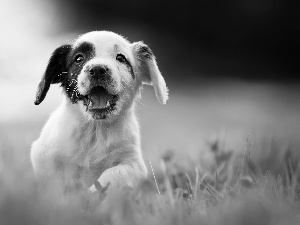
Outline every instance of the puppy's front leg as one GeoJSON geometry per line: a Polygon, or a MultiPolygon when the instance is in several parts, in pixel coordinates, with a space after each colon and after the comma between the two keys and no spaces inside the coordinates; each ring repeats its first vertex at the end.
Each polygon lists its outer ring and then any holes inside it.
{"type": "Polygon", "coordinates": [[[102,187],[106,187],[109,182],[109,186],[108,190],[111,190],[127,186],[132,188],[136,186],[140,181],[146,178],[147,174],[147,170],[145,165],[143,161],[138,162],[119,164],[104,171],[98,180],[98,181],[102,187]]]}

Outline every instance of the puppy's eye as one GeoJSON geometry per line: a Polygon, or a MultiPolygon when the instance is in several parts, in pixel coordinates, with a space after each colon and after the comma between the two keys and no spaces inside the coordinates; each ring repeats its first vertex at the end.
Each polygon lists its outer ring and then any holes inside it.
{"type": "Polygon", "coordinates": [[[84,60],[84,56],[82,54],[78,54],[77,56],[76,54],[75,61],[76,63],[80,63],[84,60]]]}
{"type": "Polygon", "coordinates": [[[116,59],[117,60],[122,63],[125,63],[127,61],[124,55],[120,54],[117,54],[116,59]]]}

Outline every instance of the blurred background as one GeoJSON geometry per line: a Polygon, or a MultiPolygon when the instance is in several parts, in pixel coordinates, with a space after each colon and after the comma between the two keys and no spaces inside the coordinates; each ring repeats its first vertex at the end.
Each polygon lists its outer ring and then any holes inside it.
{"type": "Polygon", "coordinates": [[[300,15],[292,0],[204,0],[196,1],[130,0],[126,1],[108,0],[63,1],[29,0],[25,1],[9,0],[0,0],[0,48],[2,53],[0,57],[0,146],[23,151],[26,159],[33,140],[37,139],[40,131],[52,111],[60,104],[61,92],[57,84],[52,86],[44,102],[38,106],[33,105],[37,85],[44,71],[50,56],[54,49],[62,44],[71,42],[83,33],[94,30],[110,30],[123,35],[133,42],[142,40],[150,46],[157,58],[158,65],[170,90],[170,99],[165,106],[159,105],[151,87],[145,87],[142,100],[138,108],[141,126],[144,156],[154,161],[166,151],[171,149],[182,154],[205,151],[208,142],[221,138],[228,149],[243,151],[248,137],[257,142],[264,140],[268,142],[276,141],[283,148],[289,148],[297,153],[300,145],[300,92],[299,65],[300,15]]]}

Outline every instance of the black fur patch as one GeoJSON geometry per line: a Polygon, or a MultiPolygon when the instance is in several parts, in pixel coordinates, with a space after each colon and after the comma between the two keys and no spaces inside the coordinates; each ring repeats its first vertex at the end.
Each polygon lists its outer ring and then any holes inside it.
{"type": "Polygon", "coordinates": [[[135,79],[136,76],[131,65],[128,66],[133,79],[135,79]]]}
{"type": "Polygon", "coordinates": [[[63,87],[66,92],[72,103],[75,103],[79,101],[77,100],[84,100],[84,96],[81,95],[78,90],[77,81],[78,76],[86,63],[86,62],[93,58],[95,55],[95,49],[92,43],[84,42],[77,47],[71,50],[68,56],[67,63],[67,68],[66,73],[64,77],[65,78],[62,84],[63,87]],[[81,54],[85,57],[84,58],[82,62],[78,63],[75,61],[77,54],[81,54]]]}
{"type": "Polygon", "coordinates": [[[125,64],[128,70],[129,70],[133,80],[134,78],[135,80],[135,76],[132,65],[130,65],[132,64],[128,61],[127,60],[125,64]]]}
{"type": "Polygon", "coordinates": [[[139,54],[143,55],[144,57],[149,58],[149,59],[153,57],[153,53],[151,49],[147,45],[143,44],[142,44],[138,46],[138,50],[139,54]]]}

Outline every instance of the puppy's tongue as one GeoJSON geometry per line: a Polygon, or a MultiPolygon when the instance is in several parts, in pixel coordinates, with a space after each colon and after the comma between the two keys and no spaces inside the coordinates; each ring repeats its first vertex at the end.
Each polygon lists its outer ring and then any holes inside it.
{"type": "Polygon", "coordinates": [[[107,105],[108,100],[110,100],[113,96],[108,93],[103,87],[96,87],[92,89],[89,95],[89,97],[92,103],[91,108],[96,109],[101,108],[105,108],[107,105]]]}

